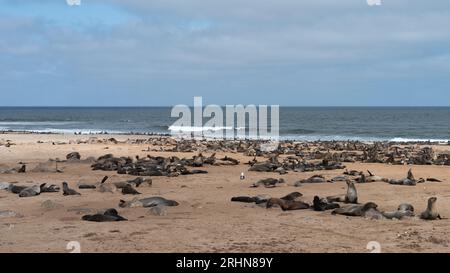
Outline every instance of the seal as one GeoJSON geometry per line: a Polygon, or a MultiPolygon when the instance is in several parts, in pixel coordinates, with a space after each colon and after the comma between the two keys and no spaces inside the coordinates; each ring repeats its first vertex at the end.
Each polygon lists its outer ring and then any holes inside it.
{"type": "Polygon", "coordinates": [[[325,198],[320,198],[319,196],[315,196],[313,202],[313,207],[314,211],[323,211],[335,209],[340,208],[340,205],[336,203],[331,203],[325,198]]]}
{"type": "Polygon", "coordinates": [[[298,192],[294,192],[292,193],[291,193],[279,199],[281,199],[287,201],[295,201],[299,199],[299,198],[303,196],[304,195],[298,192]]]}
{"type": "Polygon", "coordinates": [[[351,205],[341,208],[336,209],[332,211],[332,215],[341,215],[357,217],[365,217],[367,212],[373,209],[376,210],[378,206],[374,203],[370,202],[363,205],[351,205]]]}
{"type": "Polygon", "coordinates": [[[427,178],[426,181],[429,182],[442,182],[442,180],[434,178],[427,178]]]}
{"type": "Polygon", "coordinates": [[[8,190],[13,193],[16,194],[18,194],[23,190],[27,188],[26,186],[19,186],[11,184],[10,183],[8,190]]]}
{"type": "Polygon", "coordinates": [[[262,186],[266,187],[267,188],[273,188],[277,186],[279,184],[285,183],[285,180],[281,178],[282,179],[266,178],[268,179],[264,179],[260,180],[252,185],[251,187],[256,188],[262,186]]]}
{"type": "Polygon", "coordinates": [[[267,209],[271,208],[275,205],[276,205],[280,206],[283,211],[300,210],[309,209],[310,205],[306,203],[299,201],[287,201],[282,199],[276,198],[272,198],[267,201],[266,207],[267,209]]]}
{"type": "Polygon", "coordinates": [[[389,212],[383,212],[382,215],[387,219],[391,219],[389,220],[396,219],[401,220],[406,217],[413,217],[414,215],[414,207],[411,205],[406,203],[404,204],[399,205],[397,211],[389,212]]]}
{"type": "Polygon", "coordinates": [[[323,183],[327,182],[327,181],[324,176],[320,175],[313,175],[313,176],[307,179],[300,180],[299,182],[302,183],[323,183]]]}
{"type": "Polygon", "coordinates": [[[422,180],[424,179],[416,180],[413,174],[411,169],[410,168],[407,174],[407,178],[398,180],[399,179],[391,179],[387,182],[390,184],[395,185],[397,185],[416,186],[417,183],[421,183],[425,182],[422,180]]]}
{"type": "Polygon", "coordinates": [[[340,202],[356,204],[358,203],[358,196],[356,188],[354,182],[350,181],[347,181],[347,191],[346,195],[342,195],[334,196],[327,197],[327,201],[331,203],[334,202],[340,202]]]}
{"type": "Polygon", "coordinates": [[[44,183],[40,185],[40,192],[43,193],[51,193],[58,192],[60,191],[60,187],[59,187],[55,185],[46,186],[47,184],[48,183],[44,183]]]}
{"type": "Polygon", "coordinates": [[[428,201],[428,205],[427,210],[422,213],[420,217],[421,219],[426,220],[441,220],[442,218],[438,212],[436,207],[437,199],[436,197],[430,197],[428,201]]]}
{"type": "Polygon", "coordinates": [[[41,190],[40,186],[34,185],[36,186],[28,187],[24,189],[19,193],[19,197],[29,197],[36,196],[40,194],[41,190]]]}
{"type": "Polygon", "coordinates": [[[166,199],[162,197],[152,197],[148,198],[140,199],[136,198],[131,201],[128,201],[120,200],[119,207],[124,208],[148,207],[161,206],[178,206],[179,204],[178,202],[171,200],[166,199]]]}
{"type": "Polygon", "coordinates": [[[122,189],[122,194],[127,195],[127,194],[132,195],[138,195],[142,193],[140,193],[136,190],[129,184],[128,184],[123,188],[122,189]]]}
{"type": "Polygon", "coordinates": [[[81,194],[74,190],[69,188],[67,182],[64,182],[62,183],[63,187],[63,195],[66,196],[77,195],[81,195],[81,194]]]}
{"type": "Polygon", "coordinates": [[[109,185],[106,185],[105,182],[110,178],[107,176],[105,176],[100,183],[98,190],[99,192],[103,193],[107,192],[112,193],[114,193],[113,187],[109,185]]]}
{"type": "Polygon", "coordinates": [[[246,196],[242,196],[234,197],[230,200],[233,202],[252,203],[254,203],[258,205],[261,204],[265,203],[272,197],[268,195],[258,195],[253,197],[246,196]]]}
{"type": "Polygon", "coordinates": [[[369,176],[367,176],[363,174],[361,176],[359,179],[356,179],[357,182],[360,183],[379,182],[388,182],[388,179],[375,175],[370,171],[368,169],[367,171],[369,174],[369,176]]]}
{"type": "Polygon", "coordinates": [[[111,222],[122,221],[126,221],[128,220],[118,214],[117,210],[113,209],[108,209],[102,214],[86,215],[82,217],[82,220],[86,221],[97,222],[111,222]]]}

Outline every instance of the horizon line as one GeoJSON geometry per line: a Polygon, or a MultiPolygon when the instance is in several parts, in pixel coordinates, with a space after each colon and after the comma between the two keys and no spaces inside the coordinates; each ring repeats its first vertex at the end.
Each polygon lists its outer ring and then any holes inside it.
{"type": "MultiPolygon", "coordinates": [[[[331,108],[353,108],[357,107],[362,108],[382,108],[380,107],[389,108],[409,108],[413,107],[415,108],[438,107],[442,107],[440,108],[450,107],[450,105],[383,105],[376,105],[372,106],[368,105],[314,105],[310,106],[300,105],[278,105],[274,104],[277,106],[287,108],[301,107],[308,108],[322,108],[326,107],[331,108]]],[[[0,108],[170,108],[177,105],[142,106],[137,105],[125,106],[110,105],[106,106],[87,105],[83,106],[71,105],[26,105],[10,106],[0,105],[0,108]]],[[[259,106],[262,105],[273,106],[268,104],[258,104],[260,105],[252,104],[233,104],[236,105],[242,105],[246,106],[251,105],[259,106]]],[[[224,107],[231,104],[226,104],[224,105],[218,105],[224,107]]],[[[195,107],[192,105],[186,105],[190,107],[195,107]]],[[[203,105],[207,106],[208,104],[203,105]]],[[[178,105],[182,104],[177,104],[178,105]]]]}

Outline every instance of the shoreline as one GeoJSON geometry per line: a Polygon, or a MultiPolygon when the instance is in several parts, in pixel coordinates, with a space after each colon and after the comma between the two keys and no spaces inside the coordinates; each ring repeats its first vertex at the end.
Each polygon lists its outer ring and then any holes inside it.
{"type": "MultiPolygon", "coordinates": [[[[400,141],[396,140],[367,140],[362,137],[360,138],[356,137],[347,139],[333,139],[329,140],[325,139],[305,139],[293,137],[281,136],[277,142],[282,143],[287,143],[291,142],[300,143],[365,143],[369,144],[378,143],[386,143],[392,145],[427,145],[446,146],[450,146],[450,140],[422,139],[406,138],[400,141]]],[[[178,138],[169,133],[147,132],[106,132],[108,131],[91,133],[66,133],[46,131],[44,132],[39,131],[17,130],[0,130],[0,136],[5,135],[31,135],[52,136],[75,137],[102,137],[104,138],[117,136],[134,137],[157,137],[170,138],[184,140],[189,140],[189,137],[178,138]]],[[[205,141],[235,141],[264,142],[270,141],[270,139],[254,139],[244,138],[224,139],[205,137],[201,138],[196,138],[196,140],[205,141]]]]}

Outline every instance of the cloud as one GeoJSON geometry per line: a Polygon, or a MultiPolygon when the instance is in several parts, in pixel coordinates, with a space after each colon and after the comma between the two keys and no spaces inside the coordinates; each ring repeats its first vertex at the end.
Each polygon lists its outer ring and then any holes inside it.
{"type": "MultiPolygon", "coordinates": [[[[450,82],[445,76],[450,70],[448,63],[450,52],[446,46],[450,41],[448,1],[433,1],[432,5],[423,1],[384,1],[381,7],[369,7],[364,0],[333,1],[329,0],[301,1],[287,0],[275,2],[267,0],[229,1],[217,0],[213,1],[195,0],[184,1],[164,0],[146,1],[142,0],[116,1],[82,0],[81,8],[64,5],[53,6],[56,1],[42,1],[46,4],[34,14],[29,13],[29,1],[2,1],[0,5],[15,11],[0,18],[0,60],[4,64],[0,68],[0,78],[11,91],[31,92],[23,89],[37,85],[49,93],[63,93],[78,92],[77,96],[71,94],[68,103],[83,104],[87,97],[104,98],[103,103],[115,105],[124,101],[110,98],[108,94],[131,94],[125,102],[131,104],[141,104],[143,97],[153,105],[164,104],[189,103],[181,100],[200,93],[207,96],[216,103],[238,102],[296,104],[301,98],[301,104],[352,104],[373,104],[380,91],[392,95],[395,104],[402,104],[408,92],[416,92],[417,101],[427,97],[416,80],[436,82],[435,88],[427,85],[427,94],[441,94],[450,82]],[[89,16],[92,20],[82,19],[81,26],[72,22],[89,16]],[[354,101],[344,100],[342,96],[354,96],[354,101]],[[48,11],[64,11],[59,16],[48,11]],[[30,85],[18,82],[26,80],[30,85]]],[[[55,103],[67,103],[62,95],[55,103]]],[[[434,103],[445,104],[450,102],[439,99],[434,103]]],[[[416,100],[406,104],[417,104],[416,100]]]]}

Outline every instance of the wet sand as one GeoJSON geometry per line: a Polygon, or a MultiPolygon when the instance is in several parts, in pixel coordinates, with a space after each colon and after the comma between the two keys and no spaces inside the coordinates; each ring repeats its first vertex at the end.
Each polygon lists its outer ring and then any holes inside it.
{"type": "MultiPolygon", "coordinates": [[[[449,252],[450,221],[446,220],[429,222],[414,218],[397,221],[332,216],[330,212],[299,211],[283,212],[279,208],[267,209],[254,204],[233,203],[229,200],[234,196],[266,194],[280,197],[295,191],[304,194],[303,201],[311,202],[315,195],[326,196],[346,193],[345,183],[306,184],[298,188],[293,186],[294,182],[319,173],[329,178],[342,174],[341,170],[280,174],[248,172],[248,166],[241,163],[253,159],[237,153],[218,153],[219,156],[231,156],[240,160],[241,164],[237,166],[210,166],[204,168],[209,174],[174,177],[153,177],[153,187],[140,186],[141,197],[161,196],[178,201],[180,206],[167,208],[167,216],[153,216],[147,208],[118,208],[119,199],[132,200],[133,196],[123,196],[120,192],[103,193],[93,190],[77,190],[76,182],[97,183],[106,175],[110,176],[109,183],[136,178],[128,175],[120,175],[115,172],[92,171],[89,163],[61,163],[57,165],[64,173],[38,172],[0,174],[0,182],[18,182],[21,186],[45,183],[61,185],[64,180],[83,195],[66,197],[59,193],[44,193],[35,197],[23,198],[4,190],[0,190],[0,211],[10,210],[19,213],[20,217],[0,217],[0,252],[66,252],[67,243],[71,241],[80,242],[82,252],[304,252],[369,252],[366,247],[371,240],[381,243],[381,252],[449,252]],[[115,207],[129,222],[95,223],[81,221],[85,209],[99,210],[115,207]],[[249,188],[257,180],[269,177],[286,179],[287,184],[276,188],[249,188]],[[41,206],[47,199],[59,205],[50,209],[41,206]],[[240,181],[240,172],[245,172],[246,180],[240,181]]],[[[54,145],[50,142],[66,142],[77,139],[88,139],[88,136],[40,135],[9,134],[0,135],[0,139],[9,139],[16,145],[0,146],[0,166],[19,167],[19,162],[26,162],[28,170],[50,158],[65,159],[66,154],[75,151],[81,153],[82,159],[92,156],[96,157],[109,153],[119,156],[130,156],[139,155],[192,157],[196,153],[142,152],[149,147],[145,144],[68,144],[54,145]]],[[[450,166],[411,166],[416,177],[436,177],[445,182],[419,184],[415,187],[390,185],[386,183],[357,184],[360,202],[376,202],[380,210],[391,211],[404,202],[414,204],[417,215],[425,209],[429,197],[434,196],[438,197],[438,210],[443,217],[450,217],[450,166]]],[[[368,169],[380,176],[391,178],[404,178],[410,166],[395,166],[384,164],[345,163],[348,169],[364,171],[368,169]]],[[[134,136],[107,136],[118,139],[141,138],[134,136]]],[[[450,150],[450,147],[438,147],[439,150],[450,150]]]]}

